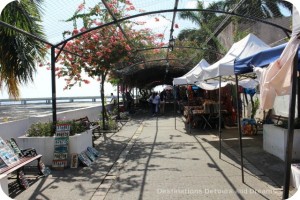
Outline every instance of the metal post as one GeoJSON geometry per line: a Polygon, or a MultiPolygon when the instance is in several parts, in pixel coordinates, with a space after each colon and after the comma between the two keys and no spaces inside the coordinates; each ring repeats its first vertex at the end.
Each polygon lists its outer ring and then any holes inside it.
{"type": "Polygon", "coordinates": [[[119,100],[119,83],[117,83],[117,119],[120,119],[120,113],[119,100]]]}
{"type": "Polygon", "coordinates": [[[185,86],[188,88],[186,88],[188,103],[188,113],[189,127],[189,134],[191,134],[191,123],[190,118],[191,120],[190,111],[190,103],[189,96],[188,85],[185,86]]]}
{"type": "Polygon", "coordinates": [[[56,87],[55,70],[55,49],[52,45],[51,50],[51,73],[52,89],[52,107],[53,123],[54,128],[55,126],[57,121],[57,117],[56,100],[56,87]]]}
{"type": "Polygon", "coordinates": [[[138,88],[136,86],[136,89],[135,100],[136,98],[135,103],[137,106],[138,102],[138,88]]]}
{"type": "Polygon", "coordinates": [[[239,107],[240,107],[239,97],[239,93],[238,88],[239,87],[238,82],[238,77],[239,76],[235,75],[236,83],[236,98],[237,114],[238,130],[239,134],[239,138],[240,152],[241,166],[242,182],[243,184],[244,182],[244,173],[243,156],[243,152],[242,137],[241,126],[240,117],[241,115],[239,107]]]}
{"type": "Polygon", "coordinates": [[[222,142],[221,144],[222,140],[222,134],[221,125],[222,121],[221,110],[221,76],[219,76],[219,159],[221,159],[221,152],[222,148],[221,150],[222,142]]]}
{"type": "Polygon", "coordinates": [[[293,68],[291,80],[291,84],[292,86],[290,98],[289,113],[288,129],[287,142],[287,146],[285,152],[285,167],[284,182],[283,195],[283,199],[287,199],[289,195],[289,186],[290,182],[291,164],[293,147],[294,129],[295,110],[296,96],[297,76],[298,55],[296,52],[296,54],[293,61],[293,68]]]}
{"type": "Polygon", "coordinates": [[[176,114],[177,116],[176,109],[176,100],[174,95],[174,101],[173,99],[174,103],[174,112],[175,126],[175,130],[176,128],[176,114]]]}

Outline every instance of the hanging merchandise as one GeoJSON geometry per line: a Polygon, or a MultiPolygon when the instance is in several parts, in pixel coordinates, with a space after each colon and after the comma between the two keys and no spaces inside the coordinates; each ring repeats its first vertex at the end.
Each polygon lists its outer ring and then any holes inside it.
{"type": "Polygon", "coordinates": [[[251,97],[255,96],[253,95],[256,94],[256,89],[252,88],[254,89],[250,88],[244,88],[244,91],[247,95],[248,93],[251,97]]]}

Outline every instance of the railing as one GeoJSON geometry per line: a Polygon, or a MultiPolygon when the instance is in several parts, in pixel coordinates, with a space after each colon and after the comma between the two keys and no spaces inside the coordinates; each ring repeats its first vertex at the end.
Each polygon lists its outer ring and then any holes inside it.
{"type": "MultiPolygon", "coordinates": [[[[13,99],[0,99],[0,104],[5,103],[14,103],[27,104],[28,102],[35,103],[44,103],[48,104],[52,103],[52,98],[50,97],[44,97],[40,98],[23,98],[15,100],[13,99]]],[[[89,100],[92,102],[96,102],[97,100],[101,100],[101,97],[99,96],[86,96],[82,97],[58,97],[57,96],[56,101],[61,102],[76,102],[76,100],[80,100],[77,102],[84,102],[81,100],[89,100]]],[[[107,99],[110,99],[109,95],[108,97],[104,97],[107,99]]]]}

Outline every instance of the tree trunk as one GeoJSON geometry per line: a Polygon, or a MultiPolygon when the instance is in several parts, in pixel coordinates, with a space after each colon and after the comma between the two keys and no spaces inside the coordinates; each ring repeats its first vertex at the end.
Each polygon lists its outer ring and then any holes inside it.
{"type": "Polygon", "coordinates": [[[105,100],[104,91],[104,83],[106,78],[106,74],[108,73],[103,73],[101,76],[101,85],[100,92],[101,96],[102,110],[102,127],[103,125],[102,129],[104,130],[106,129],[106,125],[105,120],[107,117],[106,109],[105,104],[106,104],[105,100]]]}

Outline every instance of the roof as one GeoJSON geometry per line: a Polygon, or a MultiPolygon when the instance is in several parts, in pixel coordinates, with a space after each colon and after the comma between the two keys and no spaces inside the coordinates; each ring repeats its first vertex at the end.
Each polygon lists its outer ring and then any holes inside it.
{"type": "MultiPolygon", "coordinates": [[[[162,42],[166,44],[157,48],[161,50],[159,54],[150,55],[146,52],[151,50],[138,51],[137,56],[143,58],[143,64],[139,58],[133,63],[124,67],[121,69],[117,68],[113,70],[122,80],[126,80],[128,85],[140,87],[153,83],[158,83],[171,84],[174,77],[179,77],[183,75],[193,68],[201,59],[205,59],[211,62],[216,61],[202,56],[206,49],[195,43],[190,43],[193,45],[179,48],[177,36],[184,29],[200,29],[199,25],[188,20],[180,18],[179,14],[183,12],[206,13],[218,13],[222,26],[219,26],[219,22],[214,25],[213,37],[203,39],[207,43],[211,40],[218,40],[215,34],[219,33],[224,29],[233,16],[244,20],[245,24],[255,22],[278,28],[278,32],[284,32],[287,36],[291,31],[277,22],[273,22],[270,18],[275,18],[278,13],[274,13],[274,17],[270,16],[261,16],[261,13],[256,13],[252,9],[250,13],[243,0],[236,4],[228,4],[226,8],[232,8],[228,11],[220,7],[216,7],[213,9],[199,9],[194,6],[195,1],[163,0],[165,1],[149,0],[131,0],[135,10],[129,10],[124,17],[113,16],[114,20],[109,23],[93,28],[94,29],[115,25],[120,26],[130,20],[135,22],[146,21],[145,26],[150,27],[155,34],[163,34],[162,42]],[[171,45],[171,41],[176,40],[175,45],[171,45]],[[166,62],[169,62],[168,70],[166,70],[166,62]],[[130,78],[135,77],[135,82],[130,78]],[[141,76],[145,78],[139,78],[141,76]],[[160,81],[157,81],[158,77],[160,81]],[[159,21],[159,23],[154,22],[159,21]]],[[[47,39],[45,40],[31,36],[37,39],[56,48],[74,38],[64,38],[62,33],[67,30],[72,30],[74,21],[69,20],[82,2],[82,0],[61,0],[59,1],[47,1],[42,5],[43,11],[43,20],[42,25],[44,26],[47,39]]],[[[96,4],[100,1],[93,0],[85,1],[87,5],[85,9],[96,4]]],[[[266,4],[274,6],[273,0],[265,0],[266,4]]],[[[0,26],[15,27],[0,21],[0,26]]],[[[204,0],[203,2],[206,7],[211,1],[204,0]]],[[[239,29],[240,32],[247,31],[246,27],[245,29],[239,29]]],[[[107,1],[103,0],[99,3],[107,3],[107,1]]],[[[24,34],[30,34],[22,32],[22,30],[17,30],[24,34]]],[[[140,50],[136,46],[134,50],[140,50]]]]}

